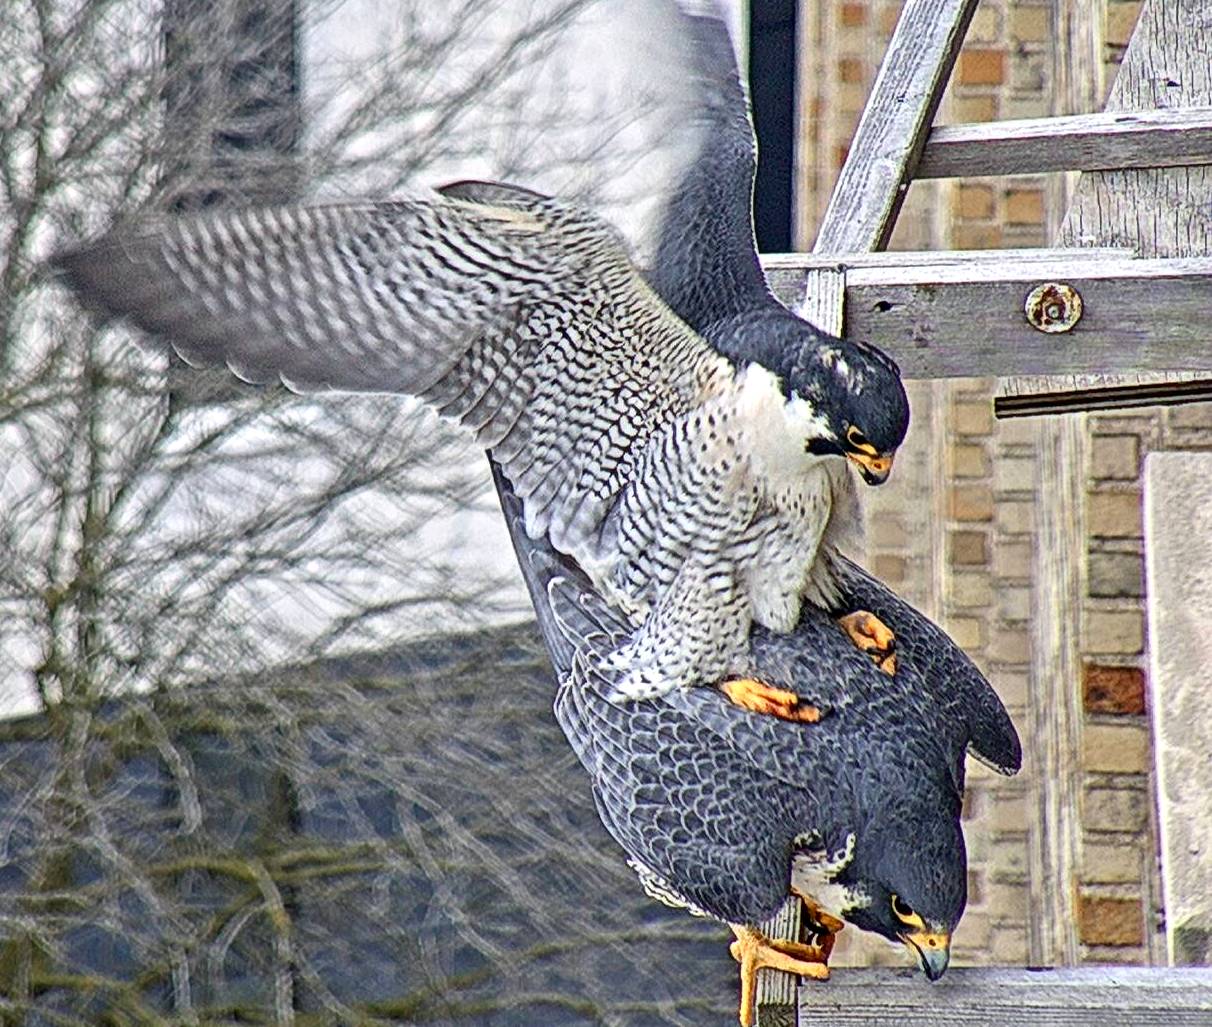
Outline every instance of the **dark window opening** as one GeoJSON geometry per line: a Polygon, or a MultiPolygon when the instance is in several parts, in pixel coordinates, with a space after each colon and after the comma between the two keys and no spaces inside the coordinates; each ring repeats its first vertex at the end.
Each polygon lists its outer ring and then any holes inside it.
{"type": "Polygon", "coordinates": [[[792,246],[792,204],[794,173],[794,136],[797,0],[751,0],[749,26],[749,83],[759,150],[759,160],[755,190],[754,213],[758,247],[761,252],[788,252],[792,246]]]}

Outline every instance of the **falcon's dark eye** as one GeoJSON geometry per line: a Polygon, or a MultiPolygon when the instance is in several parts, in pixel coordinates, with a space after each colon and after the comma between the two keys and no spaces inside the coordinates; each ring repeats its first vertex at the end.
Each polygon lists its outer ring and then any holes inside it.
{"type": "Polygon", "coordinates": [[[907,923],[911,923],[918,926],[921,922],[921,919],[910,906],[894,894],[891,898],[891,904],[893,911],[898,918],[907,923]]]}
{"type": "Polygon", "coordinates": [[[846,438],[848,443],[854,450],[874,455],[877,451],[876,449],[859,429],[852,426],[847,429],[846,438]]]}

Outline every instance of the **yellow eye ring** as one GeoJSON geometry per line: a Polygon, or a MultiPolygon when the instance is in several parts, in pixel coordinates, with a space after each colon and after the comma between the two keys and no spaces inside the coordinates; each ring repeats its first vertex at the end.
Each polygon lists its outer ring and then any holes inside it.
{"type": "Polygon", "coordinates": [[[877,449],[870,443],[862,432],[854,426],[847,427],[846,437],[848,444],[855,450],[870,455],[877,455],[877,449]]]}
{"type": "Polygon", "coordinates": [[[899,920],[907,925],[918,928],[924,928],[924,922],[921,916],[915,912],[912,908],[895,894],[892,894],[890,903],[893,912],[899,920]]]}

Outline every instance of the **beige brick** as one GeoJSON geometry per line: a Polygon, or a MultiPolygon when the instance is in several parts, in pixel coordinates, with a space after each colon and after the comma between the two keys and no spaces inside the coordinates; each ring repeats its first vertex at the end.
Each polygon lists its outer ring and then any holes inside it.
{"type": "Polygon", "coordinates": [[[1092,551],[1088,553],[1087,568],[1088,591],[1091,596],[1103,598],[1139,598],[1144,595],[1143,558],[1135,552],[1114,552],[1092,551]]]}
{"type": "Polygon", "coordinates": [[[1020,446],[1034,451],[1038,445],[1039,433],[1039,422],[1032,418],[1012,418],[997,422],[997,438],[1000,443],[1007,446],[1020,446]]]}
{"type": "Polygon", "coordinates": [[[979,478],[988,477],[990,470],[990,461],[986,450],[982,445],[960,444],[950,447],[950,471],[953,476],[961,478],[979,478]]]}
{"type": "Polygon", "coordinates": [[[881,511],[872,514],[867,533],[867,537],[870,544],[876,547],[887,549],[901,549],[907,547],[909,540],[903,522],[899,514],[887,511],[881,511]]]}
{"type": "Polygon", "coordinates": [[[997,524],[1000,531],[1009,534],[1029,534],[1033,530],[1034,522],[1034,506],[1032,502],[1016,501],[1003,501],[997,505],[997,524]]]}
{"type": "MultiPolygon", "coordinates": [[[[990,854],[987,865],[990,874],[1000,879],[1009,879],[1026,880],[1028,875],[1027,858],[1027,838],[1024,833],[1013,836],[1007,836],[996,845],[990,854]]],[[[1027,825],[1024,819],[1022,826],[1027,825]]]]}
{"type": "Polygon", "coordinates": [[[971,43],[995,43],[1001,41],[1003,22],[1002,12],[995,7],[981,4],[972,19],[965,40],[971,43]]]}
{"type": "Polygon", "coordinates": [[[1047,56],[1044,52],[1032,53],[1018,52],[1010,64],[1010,80],[1013,91],[1017,94],[1043,94],[1048,78],[1048,63],[1047,56]]]}
{"type": "Polygon", "coordinates": [[[999,106],[998,97],[992,95],[956,96],[952,102],[952,112],[956,121],[962,123],[982,123],[997,120],[999,116],[999,106]]]}
{"type": "Polygon", "coordinates": [[[1134,844],[1109,839],[1104,840],[1096,836],[1087,836],[1082,845],[1082,881],[1093,884],[1139,883],[1143,875],[1141,850],[1134,844]]]}
{"type": "Polygon", "coordinates": [[[984,608],[992,606],[994,599],[992,583],[988,575],[981,573],[962,572],[954,575],[946,598],[948,603],[958,608],[984,608]]]}
{"type": "Polygon", "coordinates": [[[1135,654],[1143,651],[1144,635],[1143,614],[1138,611],[1087,610],[1082,637],[1082,649],[1093,654],[1135,654]]]}
{"type": "Polygon", "coordinates": [[[1007,621],[1027,621],[1031,618],[1033,599],[1031,589],[1023,587],[1003,587],[997,589],[997,611],[1000,618],[1007,621]]]}
{"type": "Polygon", "coordinates": [[[980,531],[951,531],[948,536],[951,562],[958,566],[984,566],[989,563],[990,549],[988,532],[980,531]]]}
{"type": "Polygon", "coordinates": [[[843,28],[858,28],[866,25],[868,12],[865,4],[859,3],[843,3],[840,10],[839,21],[843,28]]]}
{"type": "Polygon", "coordinates": [[[1118,773],[1131,774],[1147,772],[1150,764],[1150,750],[1148,734],[1143,725],[1127,724],[1087,724],[1083,731],[1083,766],[1087,771],[1103,773],[1118,773]]]}
{"type": "Polygon", "coordinates": [[[1083,945],[1082,962],[1088,965],[1146,966],[1151,962],[1149,956],[1145,948],[1128,946],[1116,947],[1093,945],[1083,945]]]}
{"type": "Polygon", "coordinates": [[[1114,946],[1138,946],[1144,943],[1144,920],[1140,900],[1096,897],[1082,895],[1079,899],[1079,937],[1084,944],[1114,946]]]}
{"type": "Polygon", "coordinates": [[[1130,39],[1138,19],[1141,5],[1134,3],[1112,3],[1107,6],[1105,37],[1109,44],[1126,45],[1130,39]]]}
{"type": "Polygon", "coordinates": [[[993,500],[991,488],[983,485],[956,485],[950,489],[950,517],[956,521],[973,522],[983,522],[993,520],[993,500]]]}
{"type": "Polygon", "coordinates": [[[975,223],[963,223],[954,226],[951,233],[954,249],[997,249],[1003,247],[1003,230],[1000,223],[987,224],[975,223]]]}
{"type": "Polygon", "coordinates": [[[1000,492],[1033,492],[1036,486],[1036,464],[1034,460],[1025,458],[1010,458],[1004,457],[997,460],[994,469],[994,488],[1000,492]]]}
{"type": "Polygon", "coordinates": [[[1030,542],[1012,541],[998,539],[994,549],[994,572],[997,577],[1008,580],[1030,581],[1032,577],[1034,551],[1030,542]]]}
{"type": "Polygon", "coordinates": [[[1005,215],[1007,221],[1012,224],[1041,224],[1045,218],[1045,207],[1043,190],[1038,189],[1011,189],[1006,192],[1005,215]]]}
{"type": "Polygon", "coordinates": [[[906,559],[898,555],[884,553],[875,555],[871,562],[871,568],[875,576],[893,588],[900,586],[906,581],[906,559]]]}
{"type": "Polygon", "coordinates": [[[954,432],[961,435],[971,435],[986,436],[992,432],[993,425],[992,404],[988,402],[968,402],[955,402],[951,408],[951,424],[954,432]]]}
{"type": "Polygon", "coordinates": [[[1012,920],[1023,916],[1028,904],[1028,889],[1025,883],[993,882],[988,885],[989,895],[986,906],[991,915],[997,920],[1012,920]]]}
{"type": "Polygon", "coordinates": [[[1002,118],[1006,120],[1045,117],[1051,113],[1049,100],[1044,92],[1012,95],[1004,97],[1000,105],[1002,118]]]}
{"type": "Polygon", "coordinates": [[[945,619],[944,629],[956,645],[967,652],[981,649],[985,643],[985,633],[984,626],[981,620],[974,617],[950,616],[945,619]]]}
{"type": "Polygon", "coordinates": [[[1136,492],[1099,492],[1089,494],[1087,498],[1087,528],[1092,535],[1103,537],[1141,537],[1143,529],[1141,495],[1136,492]]]}
{"type": "Polygon", "coordinates": [[[989,827],[994,833],[1017,832],[1022,830],[1027,822],[1026,796],[1001,796],[991,802],[991,814],[989,820],[989,827]]]}
{"type": "Polygon", "coordinates": [[[987,220],[993,218],[995,211],[995,197],[993,189],[987,186],[961,185],[954,190],[954,213],[961,218],[971,220],[987,220]]]}
{"type": "Polygon", "coordinates": [[[1197,404],[1181,405],[1167,409],[1167,421],[1170,428],[1201,430],[1212,429],[1212,403],[1195,403],[1197,404]]]}
{"type": "Polygon", "coordinates": [[[1051,36],[1051,20],[1049,8],[1043,7],[1028,7],[1016,6],[1009,12],[1011,38],[1021,42],[1046,42],[1051,36]]]}
{"type": "Polygon", "coordinates": [[[1030,646],[1029,633],[1025,630],[999,625],[992,630],[989,651],[990,658],[1000,662],[1015,664],[1024,664],[1030,662],[1030,646]]]}
{"type": "MultiPolygon", "coordinates": [[[[992,963],[1000,965],[1022,965],[1027,960],[1027,941],[1025,929],[1020,927],[995,926],[991,933],[990,950],[990,958],[992,963]]],[[[1017,919],[1024,919],[1021,914],[1017,919]]]]}
{"type": "Polygon", "coordinates": [[[1140,438],[1135,435],[1094,435],[1091,441],[1090,454],[1090,476],[1096,479],[1135,479],[1139,476],[1140,456],[1140,438]]]}
{"type": "Polygon", "coordinates": [[[1007,669],[988,673],[995,690],[1008,707],[1014,707],[1025,708],[1027,702],[1029,681],[1028,675],[1020,671],[1007,669]]]}
{"type": "Polygon", "coordinates": [[[974,962],[979,961],[983,962],[987,959],[986,952],[989,945],[992,925],[989,915],[972,907],[977,904],[973,901],[970,888],[969,905],[953,937],[952,950],[957,957],[965,956],[974,962]]]}
{"type": "Polygon", "coordinates": [[[1087,830],[1137,833],[1145,829],[1147,822],[1147,804],[1143,789],[1126,788],[1088,787],[1085,791],[1083,805],[1083,825],[1087,830]]]}

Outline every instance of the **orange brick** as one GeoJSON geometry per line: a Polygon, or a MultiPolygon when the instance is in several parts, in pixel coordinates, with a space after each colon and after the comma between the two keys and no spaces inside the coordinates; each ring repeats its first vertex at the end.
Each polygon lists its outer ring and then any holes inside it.
{"type": "Polygon", "coordinates": [[[1080,899],[1079,912],[1079,935],[1082,942],[1087,945],[1136,946],[1144,944],[1144,920],[1140,902],[1132,899],[1102,898],[1083,895],[1080,899]]]}
{"type": "Polygon", "coordinates": [[[1083,668],[1083,701],[1086,712],[1128,715],[1138,715],[1145,713],[1145,681],[1143,672],[1136,667],[1108,666],[1086,664],[1083,668]]]}
{"type": "Polygon", "coordinates": [[[994,216],[995,202],[994,193],[992,188],[985,186],[961,185],[955,190],[955,213],[960,217],[966,219],[990,219],[994,216]]]}
{"type": "Polygon", "coordinates": [[[954,227],[953,232],[953,241],[956,249],[995,249],[1001,247],[1003,239],[1001,226],[996,224],[961,224],[954,227]]]}
{"type": "Polygon", "coordinates": [[[1042,224],[1045,218],[1043,190],[1033,189],[1012,189],[1006,193],[1006,220],[1012,224],[1042,224]]]}
{"type": "Polygon", "coordinates": [[[966,49],[961,52],[958,70],[958,84],[965,86],[1000,85],[1004,83],[1006,78],[1006,54],[1004,50],[984,49],[966,49]]]}
{"type": "Polygon", "coordinates": [[[844,57],[837,60],[838,75],[840,82],[849,84],[862,83],[864,79],[864,62],[858,58],[844,57]]]}
{"type": "Polygon", "coordinates": [[[867,10],[866,5],[858,3],[843,3],[840,10],[840,24],[846,28],[854,28],[861,27],[867,24],[867,10]]]}

